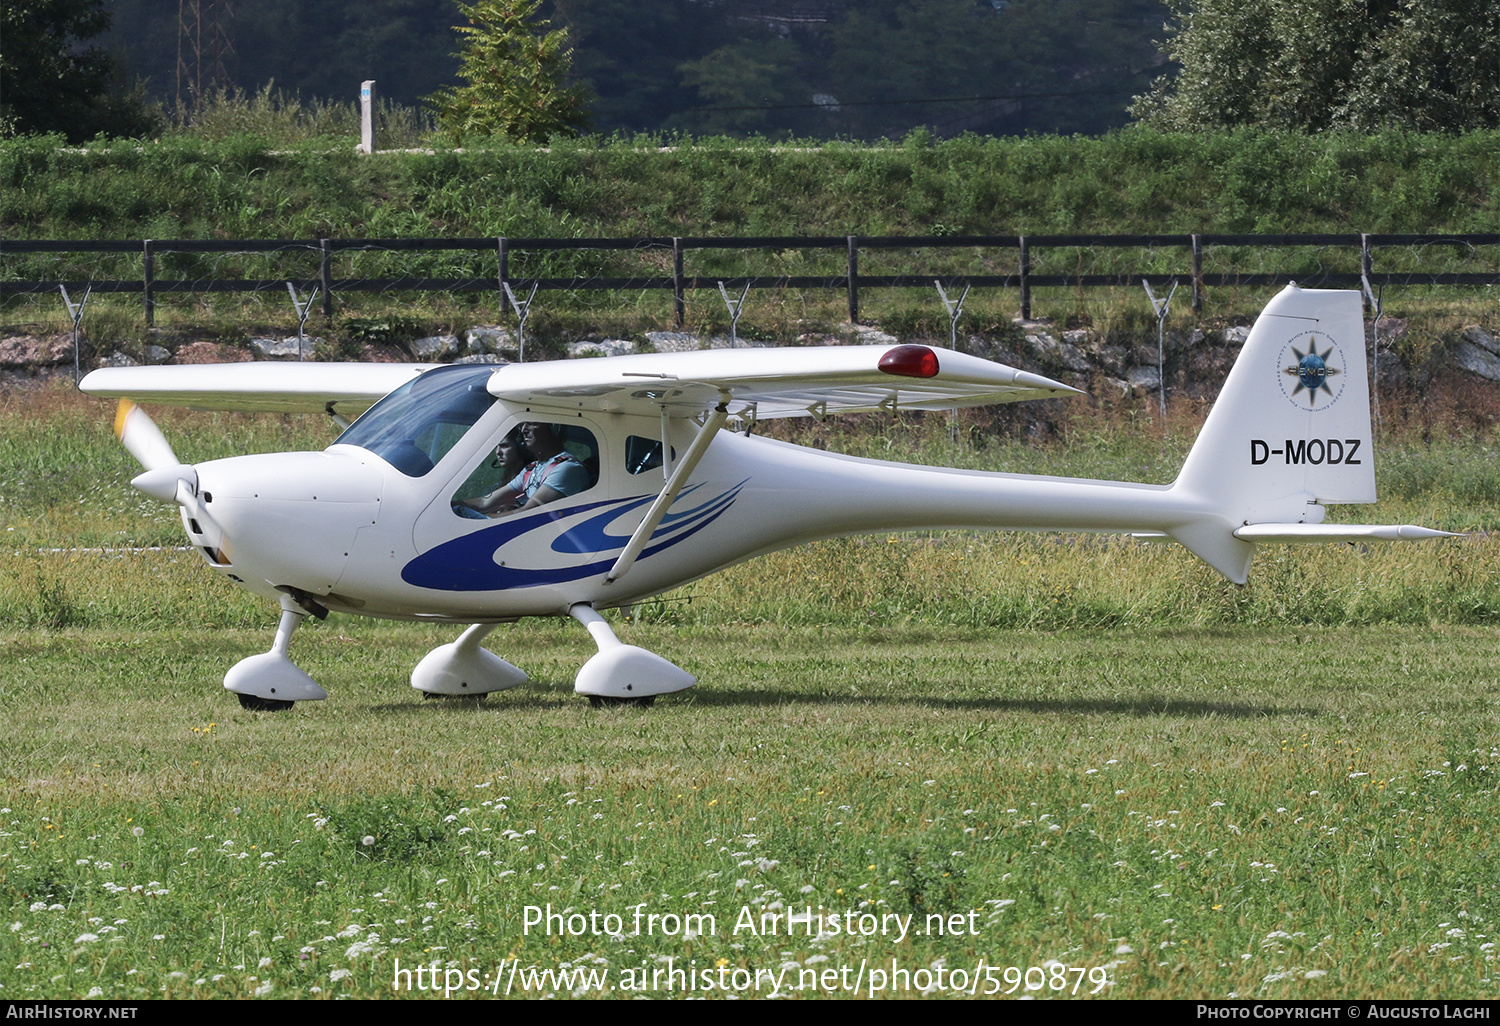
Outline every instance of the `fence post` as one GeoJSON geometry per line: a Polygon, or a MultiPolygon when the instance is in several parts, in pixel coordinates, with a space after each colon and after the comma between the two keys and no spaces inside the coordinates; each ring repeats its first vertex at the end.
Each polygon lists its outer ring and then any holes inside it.
{"type": "Polygon", "coordinates": [[[1366,310],[1370,309],[1368,287],[1368,280],[1372,270],[1372,253],[1369,233],[1361,233],[1361,276],[1367,287],[1364,296],[1364,306],[1366,310]]]}
{"type": "Polygon", "coordinates": [[[680,329],[685,326],[684,270],[682,241],[681,237],[673,237],[674,318],[676,327],[680,329]]]}
{"type": "Polygon", "coordinates": [[[333,312],[331,282],[331,240],[325,237],[320,240],[320,283],[323,295],[322,312],[325,319],[332,318],[333,312]]]}
{"type": "Polygon", "coordinates": [[[1029,244],[1026,236],[1019,236],[1019,259],[1021,302],[1021,316],[1023,320],[1031,320],[1031,298],[1029,277],[1031,269],[1029,253],[1029,244]]]}
{"type": "Polygon", "coordinates": [[[527,299],[524,302],[517,300],[508,282],[503,285],[504,291],[518,315],[518,357],[517,362],[524,362],[524,338],[525,324],[530,312],[531,308],[540,284],[534,281],[527,299]]]}
{"type": "Polygon", "coordinates": [[[143,307],[146,326],[151,327],[154,323],[154,257],[153,240],[148,239],[143,241],[143,307]]]}
{"type": "Polygon", "coordinates": [[[510,307],[507,288],[508,276],[508,258],[509,254],[508,237],[501,236],[497,238],[498,276],[498,285],[500,292],[499,312],[502,317],[509,312],[510,307]]]}
{"type": "Polygon", "coordinates": [[[1193,287],[1192,308],[1195,315],[1201,315],[1204,301],[1202,278],[1202,249],[1200,236],[1196,233],[1191,236],[1192,254],[1192,267],[1193,287]]]}
{"type": "Polygon", "coordinates": [[[847,246],[847,291],[849,320],[851,325],[857,325],[859,310],[858,283],[858,246],[857,237],[849,234],[846,238],[847,246]]]}
{"type": "Polygon", "coordinates": [[[68,293],[65,285],[59,285],[61,296],[69,312],[73,325],[73,351],[75,378],[75,384],[81,379],[81,355],[80,350],[81,322],[86,305],[91,293],[91,286],[86,286],[83,296],[78,304],[73,304],[68,293]]]}

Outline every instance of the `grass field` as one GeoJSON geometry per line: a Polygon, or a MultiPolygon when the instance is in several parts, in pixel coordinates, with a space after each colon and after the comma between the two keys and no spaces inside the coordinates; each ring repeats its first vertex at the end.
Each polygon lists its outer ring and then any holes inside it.
{"type": "MultiPolygon", "coordinates": [[[[244,713],[219,686],[225,668],[269,644],[273,611],[231,590],[185,553],[38,552],[78,545],[177,544],[172,513],[130,493],[131,464],[108,434],[109,409],[60,389],[0,398],[0,713],[6,726],[0,766],[0,997],[389,997],[396,993],[611,995],[1216,997],[1488,997],[1494,993],[1497,900],[1492,858],[1497,773],[1496,544],[1483,534],[1443,545],[1266,549],[1244,590],[1222,583],[1179,548],[1055,537],[951,534],[848,539],[759,559],[645,607],[619,632],[698,674],[700,686],[646,710],[590,710],[570,689],[592,646],[577,626],[544,620],[500,628],[488,645],[532,674],[533,684],[476,703],[424,702],[406,683],[412,665],[454,629],[333,618],[298,631],[292,654],[333,696],[280,715],[244,713]]],[[[967,429],[960,449],[947,446],[947,418],[811,429],[798,437],[833,447],[999,469],[1170,481],[1191,438],[1191,412],[1154,426],[1145,415],[1082,407],[1043,446],[967,429]]],[[[1432,431],[1393,407],[1383,448],[1381,519],[1493,531],[1500,486],[1489,434],[1452,414],[1432,431]]],[[[185,414],[159,418],[184,459],[328,441],[318,424],[185,414]]]]}

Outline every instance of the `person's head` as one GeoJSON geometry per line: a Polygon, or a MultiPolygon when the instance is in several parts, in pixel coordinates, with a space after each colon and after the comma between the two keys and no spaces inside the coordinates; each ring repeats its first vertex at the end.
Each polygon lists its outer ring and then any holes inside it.
{"type": "Polygon", "coordinates": [[[521,438],[522,429],[517,427],[506,434],[498,444],[495,451],[495,461],[504,471],[513,476],[536,458],[534,454],[523,442],[521,438]]]}
{"type": "Polygon", "coordinates": [[[562,450],[562,445],[553,425],[541,422],[525,422],[520,427],[522,443],[539,459],[549,459],[562,450]]]}

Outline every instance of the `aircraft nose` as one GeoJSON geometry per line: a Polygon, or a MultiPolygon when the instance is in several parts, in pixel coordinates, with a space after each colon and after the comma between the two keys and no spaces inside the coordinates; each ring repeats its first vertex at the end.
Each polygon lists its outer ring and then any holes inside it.
{"type": "MultiPolygon", "coordinates": [[[[263,582],[275,588],[294,588],[316,596],[329,594],[342,574],[359,529],[375,526],[379,514],[383,476],[369,461],[350,453],[278,453],[240,457],[198,464],[199,496],[224,541],[216,547],[204,545],[211,562],[231,568],[236,576],[254,585],[263,582]]],[[[189,531],[210,529],[205,525],[189,523],[189,531]]]]}

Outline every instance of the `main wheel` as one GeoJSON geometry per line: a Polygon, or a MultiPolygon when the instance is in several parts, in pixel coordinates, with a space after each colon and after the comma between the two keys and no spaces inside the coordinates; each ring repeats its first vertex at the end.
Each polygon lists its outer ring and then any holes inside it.
{"type": "Polygon", "coordinates": [[[291,709],[294,705],[294,701],[270,699],[243,693],[237,693],[240,705],[245,710],[257,712],[279,712],[291,709]]]}
{"type": "Polygon", "coordinates": [[[638,698],[628,698],[605,696],[598,696],[590,695],[589,700],[591,707],[595,709],[634,706],[640,708],[649,708],[655,703],[655,695],[638,698]]]}

